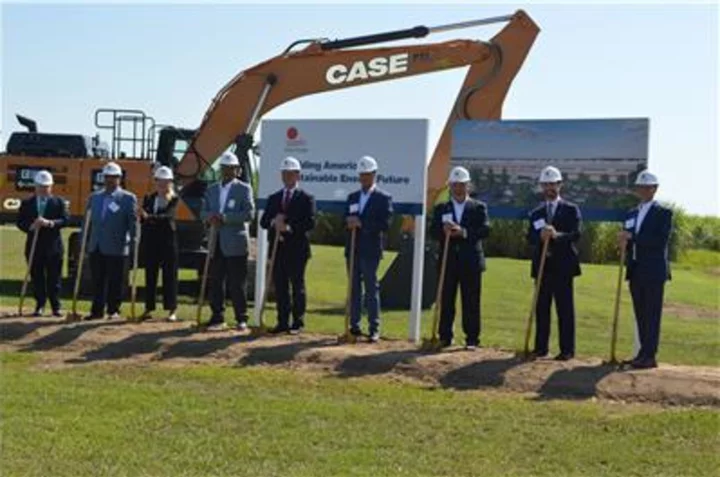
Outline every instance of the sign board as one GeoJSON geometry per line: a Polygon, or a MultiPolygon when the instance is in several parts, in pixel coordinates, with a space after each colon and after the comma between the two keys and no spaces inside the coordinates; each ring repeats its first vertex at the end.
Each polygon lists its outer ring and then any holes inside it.
{"type": "Polygon", "coordinates": [[[262,125],[261,160],[259,179],[259,209],[264,208],[264,201],[268,196],[282,187],[279,171],[280,162],[287,156],[295,157],[302,165],[301,185],[315,196],[318,210],[329,212],[342,212],[347,195],[359,188],[356,169],[357,159],[368,154],[377,160],[379,167],[377,178],[378,186],[392,195],[395,213],[409,215],[421,215],[426,192],[424,180],[427,150],[427,119],[379,119],[375,120],[265,120],[262,125]]]}
{"type": "MultiPolygon", "coordinates": [[[[413,342],[420,339],[422,287],[425,243],[425,214],[427,143],[427,119],[378,120],[264,120],[262,127],[262,145],[259,171],[258,208],[260,218],[269,196],[283,187],[279,167],[284,158],[291,156],[299,160],[302,166],[301,187],[314,195],[318,211],[341,213],[345,210],[347,195],[359,189],[356,166],[359,159],[367,154],[378,161],[377,186],[392,195],[395,214],[415,215],[415,236],[413,253],[412,294],[408,336],[413,342]]],[[[256,271],[255,304],[260,303],[264,294],[268,248],[266,231],[258,227],[258,255],[256,271]]],[[[262,306],[256,306],[254,320],[258,323],[262,306]]]]}
{"type": "Polygon", "coordinates": [[[452,165],[461,165],[469,169],[476,196],[488,204],[491,217],[504,218],[525,218],[528,211],[534,207],[540,199],[538,181],[539,173],[545,166],[552,165],[559,168],[564,178],[561,196],[578,204],[585,220],[622,220],[627,209],[636,202],[632,195],[631,187],[638,172],[648,167],[649,119],[576,119],[563,120],[459,121],[453,128],[452,165]]]}

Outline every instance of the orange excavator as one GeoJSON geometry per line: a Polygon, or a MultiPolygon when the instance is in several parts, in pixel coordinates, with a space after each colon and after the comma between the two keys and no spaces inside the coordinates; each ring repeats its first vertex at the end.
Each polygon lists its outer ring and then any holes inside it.
{"type": "MultiPolygon", "coordinates": [[[[138,129],[138,119],[132,119],[135,133],[140,129],[142,138],[132,137],[131,145],[141,144],[145,153],[141,158],[116,157],[120,152],[115,146],[128,138],[118,131],[118,111],[104,110],[113,114],[113,146],[110,156],[118,160],[127,172],[126,187],[141,195],[150,188],[150,165],[152,161],[173,167],[184,204],[181,213],[187,232],[181,241],[193,260],[181,260],[181,266],[197,268],[201,260],[202,228],[197,219],[201,198],[208,181],[213,180],[212,165],[221,153],[233,146],[243,165],[242,178],[249,182],[253,179],[251,155],[254,144],[254,135],[264,114],[281,104],[303,96],[463,67],[469,67],[441,137],[429,164],[427,203],[432,204],[443,189],[449,164],[452,127],[458,119],[499,119],[510,84],[521,67],[539,31],[538,27],[524,11],[520,10],[514,14],[432,27],[420,26],[409,29],[336,40],[320,38],[294,41],[279,55],[239,73],[216,94],[197,131],[158,126],[144,116],[138,129]],[[394,41],[425,37],[431,34],[475,27],[495,23],[506,24],[491,40],[461,40],[400,46],[359,48],[394,41]],[[138,167],[138,162],[145,160],[146,166],[138,167]]],[[[68,192],[84,194],[71,199],[71,215],[79,219],[84,198],[90,190],[87,184],[74,186],[77,180],[91,181],[82,164],[86,162],[97,168],[98,159],[52,159],[7,154],[0,158],[0,201],[22,198],[18,190],[10,190],[18,181],[15,173],[34,161],[33,166],[63,168],[72,172],[67,176],[68,192]],[[64,164],[72,160],[82,165],[70,167],[64,164]]]]}

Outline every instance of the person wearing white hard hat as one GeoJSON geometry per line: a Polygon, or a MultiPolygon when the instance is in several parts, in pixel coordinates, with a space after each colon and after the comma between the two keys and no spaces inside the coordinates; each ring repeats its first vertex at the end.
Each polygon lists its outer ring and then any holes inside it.
{"type": "Polygon", "coordinates": [[[51,173],[45,169],[35,173],[34,180],[35,190],[34,195],[22,201],[18,212],[17,221],[18,228],[27,234],[25,249],[26,260],[31,261],[30,253],[36,229],[38,234],[30,271],[36,304],[33,316],[39,317],[43,315],[46,302],[49,300],[54,318],[62,316],[59,294],[61,287],[61,273],[63,261],[63,244],[61,234],[61,228],[67,225],[68,215],[66,202],[63,198],[53,195],[52,191],[54,179],[51,173]]]}
{"type": "Polygon", "coordinates": [[[628,212],[624,224],[624,230],[618,234],[619,247],[626,247],[626,278],[629,282],[640,345],[640,350],[629,363],[634,368],[641,369],[657,367],[656,355],[658,351],[665,282],[671,278],[668,248],[672,229],[673,211],[654,200],[659,184],[658,176],[647,170],[639,172],[635,182],[635,193],[640,200],[639,205],[628,212]]]}
{"type": "Polygon", "coordinates": [[[561,198],[562,174],[556,167],[548,166],[541,171],[539,181],[544,199],[542,203],[532,210],[529,216],[528,240],[534,248],[531,271],[532,278],[538,279],[540,262],[544,243],[548,242],[546,259],[535,311],[536,319],[535,347],[532,354],[536,358],[545,357],[549,351],[550,324],[551,307],[554,299],[558,320],[560,353],[554,359],[561,361],[573,359],[575,352],[575,335],[574,278],[581,274],[577,245],[581,235],[582,219],[579,207],[575,204],[561,198]]]}
{"type": "Polygon", "coordinates": [[[305,274],[306,266],[312,254],[308,235],[314,227],[316,210],[314,196],[301,188],[299,184],[301,171],[301,164],[295,157],[286,157],[281,163],[280,168],[283,187],[268,197],[265,210],[260,221],[260,227],[269,230],[269,242],[274,244],[275,236],[279,234],[276,255],[271,272],[275,291],[277,307],[277,325],[270,331],[274,334],[283,333],[297,334],[301,332],[305,325],[306,299],[305,274]],[[292,288],[292,300],[289,289],[292,288]]]}
{"type": "MultiPolygon", "coordinates": [[[[90,226],[87,248],[89,254],[92,280],[94,286],[93,299],[90,314],[84,318],[89,320],[102,318],[106,310],[108,319],[119,319],[122,300],[123,280],[126,262],[129,254],[130,245],[136,246],[136,216],[137,200],[135,195],[121,187],[122,170],[117,163],[109,162],[104,167],[102,171],[104,187],[90,195],[85,209],[91,211],[90,226]]],[[[83,228],[88,225],[83,222],[83,228]]]]}
{"type": "Polygon", "coordinates": [[[175,312],[177,307],[179,249],[175,217],[179,199],[174,190],[173,184],[174,174],[168,166],[160,166],[154,171],[155,191],[143,198],[142,207],[138,209],[138,215],[141,221],[142,227],[140,250],[143,254],[145,267],[145,310],[140,319],[144,320],[151,319],[156,306],[156,297],[158,274],[162,268],[163,298],[163,308],[167,313],[167,321],[176,321],[177,317],[175,312]]]}
{"type": "Polygon", "coordinates": [[[380,303],[379,284],[377,278],[377,269],[382,258],[384,235],[389,229],[393,211],[392,196],[376,186],[376,178],[378,167],[377,161],[372,156],[364,156],[356,163],[361,189],[348,195],[346,202],[345,218],[348,231],[345,248],[345,257],[349,264],[351,241],[350,233],[355,232],[354,262],[351,292],[352,296],[351,307],[350,331],[353,336],[362,336],[360,325],[361,319],[362,288],[364,287],[364,303],[368,314],[369,328],[369,341],[373,343],[380,339],[380,303]]]}
{"type": "Polygon", "coordinates": [[[443,286],[441,293],[440,313],[439,332],[441,347],[448,347],[452,345],[457,289],[460,288],[462,303],[462,326],[465,337],[465,348],[473,351],[480,343],[481,321],[481,277],[486,268],[482,240],[488,237],[490,230],[489,218],[486,204],[470,197],[471,178],[468,170],[458,166],[450,171],[448,182],[450,193],[448,201],[435,205],[430,231],[431,235],[444,247],[445,239],[449,235],[448,249],[443,286]]]}
{"type": "Polygon", "coordinates": [[[247,307],[246,286],[249,245],[249,222],[253,219],[255,210],[251,185],[238,179],[240,163],[236,155],[231,152],[225,152],[220,156],[221,181],[209,186],[205,192],[201,214],[202,219],[208,226],[216,228],[215,244],[210,244],[214,249],[209,271],[210,303],[212,314],[208,327],[210,331],[226,329],[224,314],[225,308],[225,298],[229,292],[232,303],[238,330],[243,331],[247,329],[247,307]]]}

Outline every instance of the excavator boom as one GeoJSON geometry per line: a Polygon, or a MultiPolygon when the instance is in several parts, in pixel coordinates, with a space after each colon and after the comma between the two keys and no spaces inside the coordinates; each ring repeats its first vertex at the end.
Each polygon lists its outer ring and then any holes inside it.
{"type": "Polygon", "coordinates": [[[421,27],[342,40],[302,40],[294,43],[283,53],[238,74],[217,94],[177,168],[177,175],[182,185],[191,182],[240,136],[253,134],[264,114],[276,107],[293,99],[308,95],[461,67],[469,67],[460,92],[430,163],[428,198],[431,204],[444,185],[445,173],[449,163],[452,126],[457,119],[492,119],[500,117],[502,104],[512,81],[522,64],[539,30],[527,14],[521,10],[510,16],[498,17],[435,27],[421,27]],[[459,40],[419,45],[358,49],[350,48],[480,25],[496,22],[508,22],[502,30],[488,42],[468,40],[459,40]],[[301,50],[293,51],[297,45],[305,45],[301,50]]]}

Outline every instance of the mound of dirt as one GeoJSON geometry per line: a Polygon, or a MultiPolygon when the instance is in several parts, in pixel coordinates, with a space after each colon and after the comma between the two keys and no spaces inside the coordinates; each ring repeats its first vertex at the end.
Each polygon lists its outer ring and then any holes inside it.
{"type": "Polygon", "coordinates": [[[602,363],[599,359],[578,359],[563,363],[550,360],[524,361],[510,351],[494,349],[463,350],[458,348],[439,353],[427,353],[404,341],[383,341],[377,344],[338,345],[336,339],[327,335],[273,336],[255,337],[237,332],[196,333],[185,323],[150,322],[135,324],[119,321],[101,321],[67,324],[57,320],[6,317],[0,320],[0,350],[36,353],[40,358],[40,366],[47,368],[89,365],[93,363],[116,363],[120,365],[157,365],[184,366],[196,363],[232,366],[277,366],[327,373],[346,378],[381,376],[418,382],[426,386],[465,390],[493,389],[531,394],[538,399],[604,399],[677,405],[699,405],[720,407],[720,368],[664,365],[652,370],[624,371],[602,363]]]}

